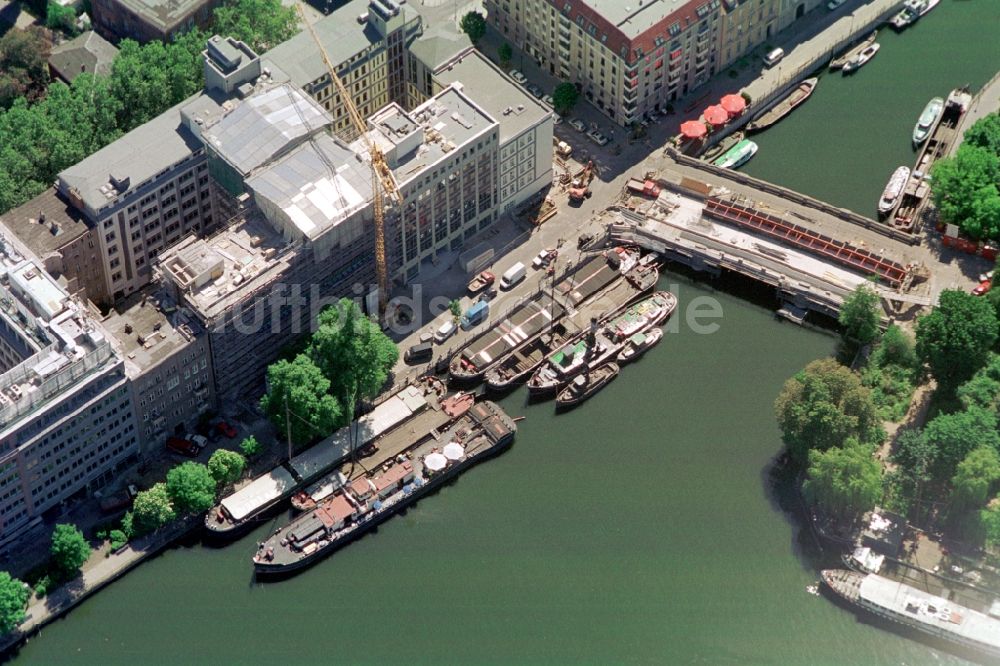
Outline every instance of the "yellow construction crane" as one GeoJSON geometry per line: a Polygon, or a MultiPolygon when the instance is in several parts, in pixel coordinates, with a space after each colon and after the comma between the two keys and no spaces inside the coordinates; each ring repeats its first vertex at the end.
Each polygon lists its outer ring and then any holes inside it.
{"type": "Polygon", "coordinates": [[[341,98],[350,119],[355,129],[364,140],[369,154],[372,173],[373,204],[375,231],[375,253],[379,306],[380,323],[384,318],[388,296],[388,281],[385,246],[384,211],[383,192],[393,203],[402,204],[402,197],[389,166],[381,150],[368,133],[366,124],[346,87],[335,71],[335,66],[330,59],[313,26],[307,18],[301,2],[296,2],[296,8],[303,22],[317,46],[332,82],[341,98]]]}

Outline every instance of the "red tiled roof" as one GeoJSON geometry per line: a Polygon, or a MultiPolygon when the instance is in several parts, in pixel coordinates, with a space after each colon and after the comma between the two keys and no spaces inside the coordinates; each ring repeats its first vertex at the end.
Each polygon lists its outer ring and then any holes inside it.
{"type": "Polygon", "coordinates": [[[376,487],[379,492],[398,483],[408,474],[412,473],[413,469],[412,463],[408,460],[393,466],[382,475],[374,480],[376,487]]]}

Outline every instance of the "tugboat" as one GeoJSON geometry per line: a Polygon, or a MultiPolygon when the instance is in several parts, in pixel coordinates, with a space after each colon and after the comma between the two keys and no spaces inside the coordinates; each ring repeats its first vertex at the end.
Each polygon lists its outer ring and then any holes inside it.
{"type": "Polygon", "coordinates": [[[621,365],[623,365],[637,359],[641,356],[649,349],[657,344],[662,338],[664,334],[662,329],[657,326],[645,332],[639,332],[630,337],[624,349],[620,351],[617,357],[617,362],[621,365]]]}
{"type": "Polygon", "coordinates": [[[564,389],[557,395],[556,404],[557,409],[567,409],[581,403],[596,393],[619,374],[619,367],[616,363],[611,362],[586,373],[579,375],[564,389]]]}
{"type": "Polygon", "coordinates": [[[633,335],[659,325],[672,313],[676,306],[676,297],[669,292],[661,291],[635,304],[603,326],[593,320],[589,330],[574,341],[556,351],[532,375],[528,381],[529,395],[536,399],[552,395],[578,374],[588,369],[592,369],[614,359],[633,335]]]}

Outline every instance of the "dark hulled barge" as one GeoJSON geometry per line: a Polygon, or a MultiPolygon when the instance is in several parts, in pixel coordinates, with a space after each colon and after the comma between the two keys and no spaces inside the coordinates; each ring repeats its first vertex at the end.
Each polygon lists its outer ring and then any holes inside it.
{"type": "Polygon", "coordinates": [[[302,515],[261,544],[253,558],[255,572],[261,576],[282,576],[308,566],[354,540],[393,515],[430,493],[474,464],[499,453],[511,444],[516,434],[516,424],[501,408],[489,401],[482,401],[471,406],[464,415],[442,432],[423,433],[412,445],[371,472],[356,475],[313,510],[302,515]]]}

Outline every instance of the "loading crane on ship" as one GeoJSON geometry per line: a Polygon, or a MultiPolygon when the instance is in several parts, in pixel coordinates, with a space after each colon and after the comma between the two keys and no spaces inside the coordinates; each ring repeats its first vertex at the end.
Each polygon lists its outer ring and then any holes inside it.
{"type": "Polygon", "coordinates": [[[296,2],[296,9],[318,49],[331,80],[342,100],[350,120],[358,134],[364,139],[366,148],[369,154],[372,174],[372,187],[375,233],[375,255],[378,295],[379,323],[384,320],[388,297],[388,279],[386,259],[384,218],[386,197],[394,204],[402,204],[402,196],[383,153],[379,147],[368,134],[365,122],[345,85],[335,71],[335,67],[314,28],[307,18],[300,2],[296,2]]]}

